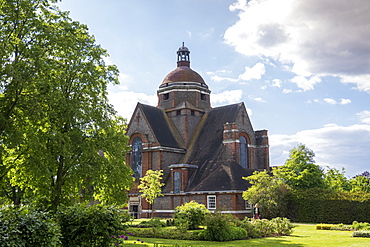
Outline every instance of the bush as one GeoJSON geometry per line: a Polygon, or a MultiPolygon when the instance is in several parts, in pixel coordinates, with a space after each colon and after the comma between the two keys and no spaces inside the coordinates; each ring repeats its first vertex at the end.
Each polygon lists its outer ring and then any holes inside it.
{"type": "Polygon", "coordinates": [[[290,221],[290,219],[277,217],[278,218],[273,218],[271,221],[276,233],[279,235],[288,235],[292,234],[294,226],[290,221]]]}
{"type": "Polygon", "coordinates": [[[353,232],[352,238],[353,237],[363,237],[370,238],[370,231],[357,231],[353,232]]]}
{"type": "Polygon", "coordinates": [[[60,236],[61,236],[59,227],[52,217],[47,212],[40,211],[28,206],[18,208],[14,207],[9,207],[1,209],[0,214],[0,242],[2,247],[10,246],[14,247],[29,246],[60,246],[60,236]]]}
{"type": "Polygon", "coordinates": [[[370,230],[370,223],[364,222],[360,222],[354,221],[352,224],[352,229],[357,230],[357,231],[360,230],[370,230]]]}
{"type": "Polygon", "coordinates": [[[187,232],[180,231],[174,228],[173,228],[163,227],[165,228],[160,228],[155,231],[155,233],[152,229],[146,228],[129,228],[128,231],[134,235],[147,238],[159,238],[170,239],[191,240],[198,240],[198,234],[199,230],[195,231],[185,231],[187,232]]]}
{"type": "Polygon", "coordinates": [[[289,219],[277,217],[270,220],[265,219],[257,220],[246,218],[235,225],[241,227],[247,231],[248,237],[252,238],[256,238],[274,236],[290,235],[292,233],[294,226],[289,219]]]}
{"type": "Polygon", "coordinates": [[[335,226],[332,224],[317,224],[316,226],[316,230],[330,230],[335,229],[335,226]]]}
{"type": "Polygon", "coordinates": [[[111,246],[114,240],[111,236],[118,235],[119,232],[123,230],[124,226],[123,224],[129,220],[129,216],[127,212],[119,209],[115,207],[111,207],[100,205],[89,206],[87,205],[76,204],[76,205],[60,210],[57,214],[57,216],[61,229],[63,237],[62,241],[63,246],[102,247],[111,246]]]}
{"type": "Polygon", "coordinates": [[[215,215],[211,216],[207,216],[205,221],[206,229],[199,234],[199,238],[204,240],[213,241],[225,241],[238,240],[247,238],[247,233],[245,229],[235,226],[230,225],[230,218],[219,213],[215,213],[215,215]]]}
{"type": "Polygon", "coordinates": [[[148,221],[143,221],[138,224],[137,227],[142,228],[161,227],[165,227],[166,225],[166,223],[162,222],[160,218],[152,218],[148,221]]]}
{"type": "Polygon", "coordinates": [[[174,219],[175,217],[175,224],[181,228],[186,228],[192,230],[196,229],[201,225],[203,224],[205,217],[205,216],[210,214],[209,210],[202,204],[200,204],[194,201],[189,202],[183,205],[176,207],[175,212],[174,219]]]}

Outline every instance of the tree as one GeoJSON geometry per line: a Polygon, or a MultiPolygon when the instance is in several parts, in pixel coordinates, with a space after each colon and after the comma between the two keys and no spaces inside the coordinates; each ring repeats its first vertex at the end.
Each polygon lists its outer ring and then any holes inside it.
{"type": "Polygon", "coordinates": [[[319,166],[315,164],[314,157],[315,155],[313,151],[309,149],[303,144],[299,144],[298,146],[294,148],[290,151],[290,155],[283,166],[277,168],[274,172],[275,175],[282,180],[293,189],[305,189],[324,186],[323,179],[324,174],[322,170],[319,166]]]}
{"type": "Polygon", "coordinates": [[[255,171],[252,175],[247,177],[242,178],[246,180],[252,185],[242,194],[243,199],[247,201],[252,204],[259,204],[264,218],[271,218],[279,216],[286,216],[286,209],[285,196],[288,192],[288,188],[286,184],[275,176],[268,174],[266,170],[264,171],[255,171]]]}
{"type": "Polygon", "coordinates": [[[327,167],[327,170],[324,175],[324,181],[325,187],[334,191],[349,191],[350,189],[350,185],[348,180],[345,176],[345,171],[343,167],[341,171],[337,170],[339,169],[331,168],[327,167]]]}
{"type": "Polygon", "coordinates": [[[144,197],[147,202],[151,205],[153,210],[153,205],[155,201],[155,199],[159,196],[163,196],[161,188],[165,184],[160,182],[162,178],[163,174],[163,170],[157,170],[155,171],[151,170],[147,170],[146,174],[144,177],[140,178],[140,183],[137,188],[141,189],[140,192],[142,193],[141,196],[144,197]]]}
{"type": "Polygon", "coordinates": [[[370,173],[367,171],[364,172],[353,177],[349,182],[351,186],[351,192],[363,191],[366,192],[370,193],[370,173]]]}
{"type": "Polygon", "coordinates": [[[0,0],[0,37],[1,41],[0,58],[1,63],[0,72],[0,182],[3,188],[16,188],[17,197],[21,196],[29,201],[35,201],[55,210],[61,203],[66,204],[76,200],[85,200],[96,199],[102,202],[124,204],[127,198],[126,192],[132,181],[130,168],[124,165],[128,139],[125,135],[126,122],[117,116],[113,108],[108,102],[106,86],[110,83],[118,84],[118,69],[114,66],[105,64],[104,58],[108,56],[107,52],[95,43],[86,26],[70,19],[67,12],[62,12],[51,4],[57,1],[37,0],[0,0]]]}

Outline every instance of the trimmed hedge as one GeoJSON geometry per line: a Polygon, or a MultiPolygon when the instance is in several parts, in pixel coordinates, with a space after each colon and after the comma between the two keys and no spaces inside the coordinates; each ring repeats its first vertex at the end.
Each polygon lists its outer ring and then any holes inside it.
{"type": "Polygon", "coordinates": [[[290,191],[287,196],[288,198],[288,217],[293,221],[311,223],[316,222],[331,223],[335,224],[342,223],[349,224],[356,220],[370,222],[370,197],[370,193],[360,192],[351,193],[349,192],[333,192],[328,190],[315,188],[316,189],[298,190],[290,191]]]}
{"type": "Polygon", "coordinates": [[[352,236],[355,237],[363,237],[370,238],[370,231],[355,231],[352,236]]]}

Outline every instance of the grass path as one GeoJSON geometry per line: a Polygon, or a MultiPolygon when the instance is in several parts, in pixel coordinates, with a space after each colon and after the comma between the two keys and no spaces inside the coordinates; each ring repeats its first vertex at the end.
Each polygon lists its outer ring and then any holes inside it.
{"type": "MultiPolygon", "coordinates": [[[[275,247],[283,246],[290,247],[301,247],[305,246],[314,247],[370,247],[370,238],[352,238],[352,232],[347,231],[317,230],[315,229],[315,225],[311,224],[296,224],[293,234],[291,236],[275,237],[255,239],[244,240],[225,242],[195,241],[158,239],[152,238],[142,238],[147,246],[154,243],[172,245],[177,244],[185,246],[187,245],[196,246],[218,246],[231,247],[252,246],[275,247]]],[[[129,244],[130,241],[124,242],[129,244]]],[[[137,244],[136,246],[141,246],[137,244]]]]}

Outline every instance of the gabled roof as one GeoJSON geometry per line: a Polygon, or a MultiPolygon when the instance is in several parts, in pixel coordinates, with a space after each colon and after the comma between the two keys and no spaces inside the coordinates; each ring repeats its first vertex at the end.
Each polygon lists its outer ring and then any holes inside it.
{"type": "Polygon", "coordinates": [[[228,122],[231,123],[235,122],[238,114],[243,104],[235,104],[214,108],[206,114],[206,118],[204,122],[200,127],[199,133],[196,136],[194,142],[190,147],[188,151],[189,154],[186,159],[184,163],[200,165],[206,162],[207,160],[214,159],[219,151],[219,149],[222,145],[223,137],[223,125],[228,122]]]}
{"type": "Polygon", "coordinates": [[[167,120],[167,117],[165,113],[162,109],[155,107],[139,103],[138,102],[138,107],[142,110],[149,125],[153,131],[153,133],[160,144],[162,146],[166,147],[181,148],[173,134],[173,130],[171,130],[170,126],[167,120]]]}
{"type": "Polygon", "coordinates": [[[190,154],[186,159],[185,163],[199,166],[192,174],[187,187],[185,191],[236,191],[246,190],[249,185],[247,181],[241,178],[244,176],[248,176],[252,174],[252,171],[241,167],[235,160],[225,160],[223,140],[223,128],[225,123],[231,123],[235,122],[239,112],[243,109],[244,105],[242,103],[213,108],[206,116],[204,123],[200,126],[199,133],[188,151],[190,154]]]}

